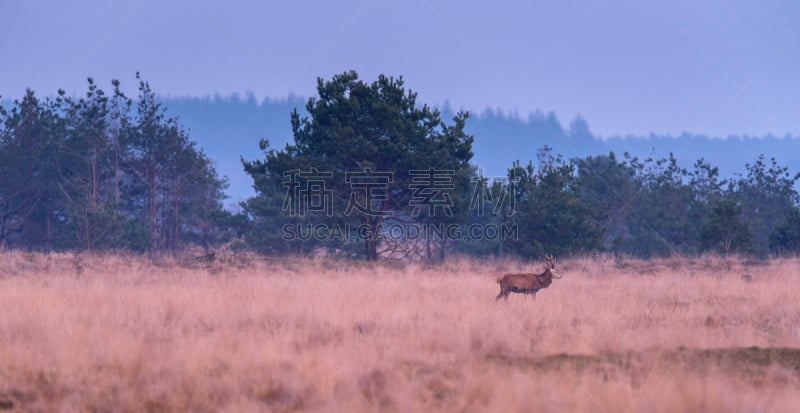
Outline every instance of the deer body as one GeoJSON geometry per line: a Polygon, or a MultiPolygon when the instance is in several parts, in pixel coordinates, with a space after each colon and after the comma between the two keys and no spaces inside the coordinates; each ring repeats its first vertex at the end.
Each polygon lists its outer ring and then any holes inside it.
{"type": "Polygon", "coordinates": [[[547,267],[544,272],[539,274],[533,273],[510,273],[502,274],[497,277],[497,281],[501,289],[496,298],[498,300],[501,298],[508,299],[508,295],[513,292],[515,293],[530,294],[535,297],[536,292],[549,286],[552,282],[553,278],[562,278],[555,272],[555,259],[546,255],[547,267]]]}

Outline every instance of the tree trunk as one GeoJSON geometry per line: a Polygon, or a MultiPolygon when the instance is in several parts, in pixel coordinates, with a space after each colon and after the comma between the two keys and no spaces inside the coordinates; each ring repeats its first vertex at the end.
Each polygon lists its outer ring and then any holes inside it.
{"type": "Polygon", "coordinates": [[[150,249],[150,255],[151,259],[155,259],[156,252],[158,244],[158,235],[157,226],[158,222],[157,217],[157,195],[155,167],[152,164],[148,166],[147,184],[149,195],[148,209],[149,227],[150,249]]]}
{"type": "Polygon", "coordinates": [[[84,207],[84,226],[86,245],[86,251],[91,251],[91,244],[92,246],[90,227],[88,210],[84,207]]]}
{"type": "Polygon", "coordinates": [[[171,246],[173,251],[178,248],[179,240],[179,232],[180,228],[179,219],[179,197],[177,194],[173,194],[173,208],[174,212],[173,219],[173,230],[171,246]]]}
{"type": "Polygon", "coordinates": [[[51,211],[49,207],[45,208],[46,218],[45,216],[46,222],[46,234],[45,238],[46,238],[45,246],[46,252],[50,252],[52,248],[52,230],[51,211]]]}
{"type": "Polygon", "coordinates": [[[366,217],[365,220],[368,230],[366,235],[365,244],[365,253],[367,261],[374,261],[378,260],[378,252],[377,252],[379,241],[376,231],[377,231],[381,222],[380,217],[373,217],[375,218],[366,217]]]}
{"type": "Polygon", "coordinates": [[[97,210],[99,194],[99,190],[98,165],[98,154],[97,147],[98,146],[94,145],[91,163],[92,184],[92,188],[91,209],[93,213],[97,210]]]}
{"type": "Polygon", "coordinates": [[[119,143],[117,143],[115,148],[114,171],[114,191],[115,213],[120,202],[120,183],[121,179],[120,177],[121,173],[120,166],[120,150],[119,143]]]}
{"type": "Polygon", "coordinates": [[[367,261],[375,261],[378,259],[377,246],[377,242],[375,241],[370,240],[366,240],[365,244],[366,246],[366,257],[367,261]]]}
{"type": "MultiPolygon", "coordinates": [[[[4,249],[5,248],[5,244],[6,224],[8,215],[4,213],[3,213],[1,214],[0,215],[0,250],[4,249]]],[[[7,209],[4,206],[4,210],[7,209]]]]}
{"type": "Polygon", "coordinates": [[[432,256],[431,241],[429,236],[425,236],[426,260],[429,262],[433,261],[432,260],[432,256]]]}

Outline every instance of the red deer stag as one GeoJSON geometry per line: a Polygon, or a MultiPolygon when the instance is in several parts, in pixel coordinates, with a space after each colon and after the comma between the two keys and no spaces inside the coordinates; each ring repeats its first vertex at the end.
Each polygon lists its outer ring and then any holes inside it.
{"type": "Polygon", "coordinates": [[[500,274],[497,278],[497,283],[500,284],[501,289],[496,299],[504,298],[507,300],[508,296],[511,292],[527,294],[531,294],[535,297],[536,292],[541,289],[546,288],[551,284],[553,278],[561,278],[555,269],[556,259],[549,255],[545,255],[547,266],[544,272],[540,274],[532,273],[512,273],[500,274]]]}

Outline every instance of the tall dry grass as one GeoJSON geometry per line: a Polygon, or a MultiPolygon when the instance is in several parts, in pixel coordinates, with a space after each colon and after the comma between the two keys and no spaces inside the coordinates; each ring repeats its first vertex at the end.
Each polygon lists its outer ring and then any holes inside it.
{"type": "Polygon", "coordinates": [[[496,411],[721,412],[800,411],[800,303],[800,261],[786,258],[763,263],[721,258],[617,261],[609,258],[568,260],[560,263],[561,278],[535,297],[513,294],[508,302],[495,302],[497,273],[539,269],[519,262],[454,259],[441,266],[357,263],[323,259],[262,261],[236,269],[219,263],[191,269],[171,262],[155,263],[127,256],[42,255],[7,252],[0,254],[0,408],[15,411],[496,411]],[[742,280],[741,274],[752,274],[753,282],[742,280]]]}

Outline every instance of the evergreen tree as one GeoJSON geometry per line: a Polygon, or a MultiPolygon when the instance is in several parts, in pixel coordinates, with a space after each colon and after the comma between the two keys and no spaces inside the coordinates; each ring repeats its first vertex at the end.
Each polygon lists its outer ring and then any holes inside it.
{"type": "Polygon", "coordinates": [[[767,162],[764,156],[760,155],[754,164],[746,164],[746,176],[741,176],[733,182],[733,188],[735,199],[742,209],[743,218],[749,223],[753,236],[754,247],[759,255],[765,255],[769,250],[769,236],[778,226],[785,222],[790,213],[798,203],[798,194],[795,187],[800,175],[790,173],[786,167],[779,166],[774,158],[767,162]]]}
{"type": "Polygon", "coordinates": [[[751,253],[753,248],[753,239],[747,223],[743,218],[741,206],[731,199],[721,199],[712,203],[711,212],[708,217],[703,223],[701,229],[702,250],[718,252],[728,255],[732,253],[751,253]]]}
{"type": "Polygon", "coordinates": [[[451,171],[457,176],[468,173],[473,137],[463,132],[467,113],[459,113],[451,126],[441,120],[439,112],[424,105],[420,107],[416,103],[417,94],[405,90],[403,80],[381,75],[376,82],[364,83],[354,71],[334,76],[329,82],[318,78],[318,98],[310,98],[306,106],[309,117],[301,117],[296,109],[291,116],[294,141],[281,151],[268,150],[264,141],[265,159],[244,163],[245,171],[253,177],[258,197],[248,202],[246,209],[260,218],[275,217],[277,204],[281,203],[284,216],[287,204],[296,206],[306,201],[307,190],[321,189],[324,202],[331,202],[319,211],[300,211],[305,217],[294,216],[290,219],[310,219],[318,223],[345,223],[360,227],[359,241],[366,260],[377,260],[384,244],[381,229],[387,218],[404,219],[413,214],[415,196],[427,192],[413,186],[415,171],[451,171]],[[280,191],[285,185],[296,185],[280,191]]]}
{"type": "Polygon", "coordinates": [[[138,251],[149,249],[152,254],[165,250],[175,251],[187,242],[204,242],[213,239],[210,225],[219,216],[226,182],[218,177],[211,161],[188,137],[174,119],[167,119],[148,84],[140,79],[140,91],[136,117],[130,118],[131,103],[120,91],[118,81],[113,81],[114,93],[110,98],[89,78],[86,95],[77,99],[69,97],[61,90],[55,99],[39,100],[30,89],[21,101],[15,101],[10,110],[0,109],[0,242],[5,246],[40,250],[63,249],[85,250],[126,248],[138,251]]]}
{"type": "Polygon", "coordinates": [[[56,226],[62,215],[59,207],[63,204],[61,165],[62,161],[64,125],[59,113],[59,103],[48,99],[41,102],[29,88],[21,101],[15,101],[11,110],[6,113],[3,130],[0,139],[0,191],[3,203],[2,231],[6,245],[48,251],[54,247],[56,235],[56,226]]]}
{"type": "Polygon", "coordinates": [[[800,210],[796,207],[790,210],[785,221],[776,227],[769,236],[769,246],[771,251],[778,254],[797,254],[800,250],[800,210]]]}
{"type": "Polygon", "coordinates": [[[517,226],[519,239],[506,241],[505,247],[507,251],[526,258],[542,257],[546,254],[567,255],[585,252],[600,248],[603,229],[597,224],[600,217],[581,200],[581,188],[575,176],[575,165],[553,154],[550,148],[544,147],[538,154],[538,166],[534,167],[531,162],[524,169],[517,163],[509,171],[511,192],[516,199],[513,213],[506,221],[517,226]]]}

